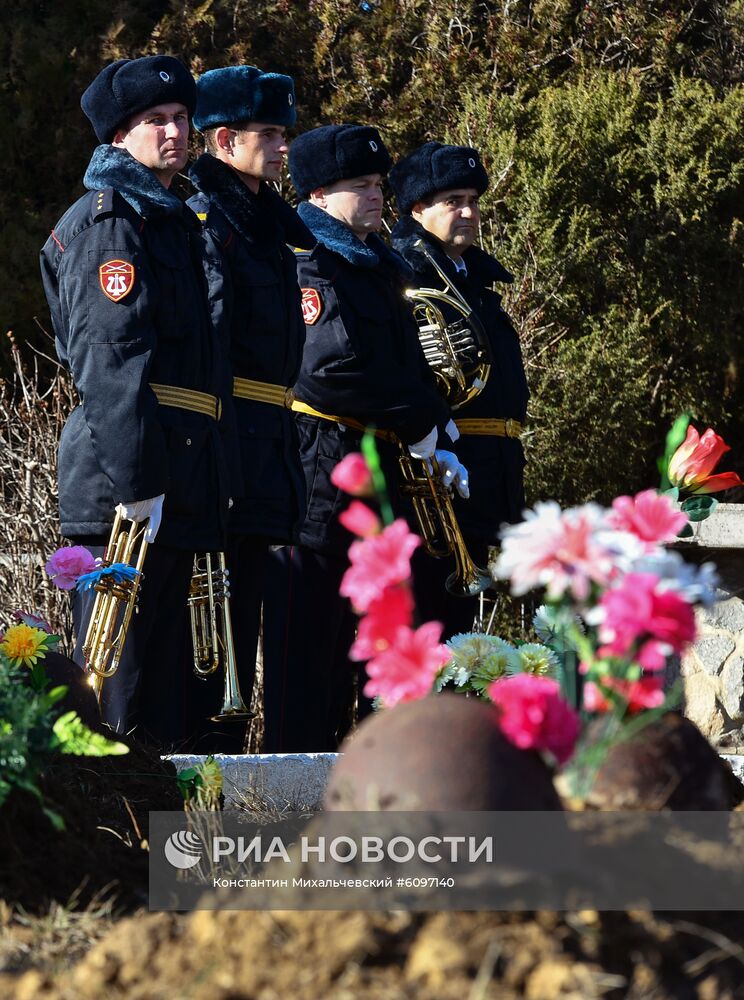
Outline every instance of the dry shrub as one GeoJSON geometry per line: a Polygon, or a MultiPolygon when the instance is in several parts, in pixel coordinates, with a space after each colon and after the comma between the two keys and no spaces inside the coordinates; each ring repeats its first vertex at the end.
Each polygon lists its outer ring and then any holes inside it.
{"type": "Polygon", "coordinates": [[[60,535],[57,501],[57,446],[63,425],[76,400],[70,376],[50,358],[36,351],[27,358],[9,332],[10,349],[13,367],[11,376],[0,384],[0,622],[7,622],[12,610],[21,609],[42,615],[63,638],[65,644],[70,648],[72,627],[70,595],[55,589],[44,572],[44,564],[54,550],[64,543],[60,535]]]}

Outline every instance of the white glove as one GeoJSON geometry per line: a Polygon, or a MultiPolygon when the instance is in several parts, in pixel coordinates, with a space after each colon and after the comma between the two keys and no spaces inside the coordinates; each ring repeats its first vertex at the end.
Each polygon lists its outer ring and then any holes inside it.
{"type": "Polygon", "coordinates": [[[136,522],[141,522],[149,518],[149,523],[145,532],[145,541],[151,543],[155,540],[161,521],[164,495],[163,494],[147,500],[118,504],[116,510],[124,518],[136,522]]]}
{"type": "Polygon", "coordinates": [[[454,486],[460,496],[464,499],[469,499],[468,470],[460,463],[455,454],[447,451],[438,450],[434,452],[434,457],[438,463],[442,481],[446,486],[454,486]]]}
{"type": "Polygon", "coordinates": [[[432,457],[435,453],[436,446],[438,435],[438,430],[435,425],[430,432],[422,439],[418,442],[408,445],[408,450],[411,457],[418,459],[427,459],[432,457]]]}
{"type": "Polygon", "coordinates": [[[459,430],[453,419],[450,419],[447,424],[445,428],[445,432],[450,438],[453,443],[457,442],[461,435],[459,430]]]}

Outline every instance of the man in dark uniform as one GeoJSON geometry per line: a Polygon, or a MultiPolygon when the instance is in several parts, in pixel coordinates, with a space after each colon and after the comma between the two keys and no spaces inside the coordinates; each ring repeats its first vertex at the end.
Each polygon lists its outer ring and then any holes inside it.
{"type": "MultiPolygon", "coordinates": [[[[127,518],[148,523],[146,537],[152,543],[146,555],[138,612],[132,619],[118,672],[102,684],[103,719],[119,733],[133,729],[167,747],[178,743],[191,733],[199,707],[190,700],[197,683],[190,670],[186,602],[195,551],[223,548],[229,496],[224,407],[229,405],[224,300],[217,252],[208,248],[196,217],[169,189],[173,176],[186,165],[189,119],[196,101],[196,86],[186,66],[170,56],[116,61],[101,71],[80,101],[100,141],[84,177],[87,192],[60,219],[41,252],[41,269],[61,362],[71,371],[81,402],[68,418],[59,445],[59,500],[62,535],[102,555],[117,504],[127,518]]],[[[78,658],[93,599],[91,592],[76,596],[74,610],[78,658]]]]}
{"type": "MultiPolygon", "coordinates": [[[[525,502],[523,484],[524,453],[519,437],[526,414],[528,391],[518,337],[501,303],[501,297],[491,286],[513,281],[512,275],[493,257],[474,245],[478,236],[480,217],[479,198],[488,186],[488,177],[476,149],[429,141],[394,166],[389,177],[402,216],[391,233],[393,245],[415,272],[414,287],[442,288],[444,283],[418,244],[420,240],[452,286],[460,291],[485,329],[492,354],[491,374],[480,394],[457,410],[454,418],[461,435],[457,451],[470,473],[470,498],[466,505],[455,500],[455,510],[471,555],[481,566],[487,563],[488,546],[496,543],[501,523],[520,521],[525,502]]],[[[443,587],[444,564],[430,562],[426,573],[415,573],[417,607],[422,620],[435,619],[445,622],[445,636],[469,630],[474,617],[474,601],[450,597],[443,587]]]]}
{"type": "MultiPolygon", "coordinates": [[[[446,475],[466,492],[466,473],[452,453],[436,449],[452,447],[445,430],[450,418],[448,407],[436,391],[432,374],[424,362],[403,288],[412,277],[404,262],[378,238],[383,200],[380,186],[390,164],[389,155],[375,127],[337,124],[316,129],[294,140],[288,157],[293,184],[303,199],[298,212],[319,243],[311,253],[299,253],[298,265],[307,335],[301,371],[294,390],[301,451],[308,492],[307,510],[298,545],[283,550],[272,567],[276,592],[265,612],[265,661],[267,677],[277,689],[267,708],[267,734],[270,750],[332,751],[343,736],[354,671],[346,656],[354,636],[355,616],[337,591],[347,564],[346,552],[352,537],[336,520],[348,499],[329,480],[333,468],[348,453],[359,451],[364,427],[373,426],[382,434],[393,432],[418,458],[438,457],[446,475]]],[[[387,469],[389,485],[394,489],[397,447],[381,438],[377,443],[387,469]]]]}
{"type": "MultiPolygon", "coordinates": [[[[305,335],[295,257],[288,245],[311,248],[315,241],[296,213],[270,185],[280,179],[287,148],[286,129],[296,121],[295,89],[290,76],[263,72],[253,66],[236,66],[208,71],[198,80],[195,126],[204,136],[206,151],[191,168],[190,176],[199,193],[188,201],[222,249],[235,296],[230,339],[236,414],[242,461],[242,497],[231,510],[227,563],[229,568],[233,625],[240,684],[244,698],[249,701],[254,680],[265,568],[270,545],[294,542],[305,510],[305,486],[295,425],[287,405],[289,388],[297,379],[305,335]]],[[[223,750],[243,751],[223,738],[220,745],[223,750]]]]}

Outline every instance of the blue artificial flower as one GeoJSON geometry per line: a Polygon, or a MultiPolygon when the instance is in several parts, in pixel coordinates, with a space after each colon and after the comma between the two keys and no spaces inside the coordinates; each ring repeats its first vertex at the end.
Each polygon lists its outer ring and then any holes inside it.
{"type": "Polygon", "coordinates": [[[76,586],[78,590],[83,591],[90,590],[104,578],[110,579],[113,583],[120,584],[134,581],[139,574],[135,568],[125,563],[114,563],[106,567],[100,567],[79,577],[76,586]]]}

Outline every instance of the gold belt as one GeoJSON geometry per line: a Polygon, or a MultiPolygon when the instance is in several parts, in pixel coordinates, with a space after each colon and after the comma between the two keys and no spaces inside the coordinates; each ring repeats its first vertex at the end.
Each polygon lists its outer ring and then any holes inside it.
{"type": "Polygon", "coordinates": [[[219,398],[208,393],[175,386],[150,383],[150,387],[161,405],[173,407],[204,414],[217,421],[221,420],[222,410],[222,404],[219,398]]]}
{"type": "MultiPolygon", "coordinates": [[[[355,418],[327,414],[316,410],[307,404],[297,399],[293,399],[291,405],[292,411],[303,413],[321,419],[340,424],[363,433],[367,432],[369,428],[355,418]]],[[[375,437],[384,440],[397,444],[397,436],[390,431],[378,430],[373,431],[375,437]]]]}
{"type": "Polygon", "coordinates": [[[293,397],[289,388],[279,385],[235,377],[233,381],[233,393],[235,397],[262,402],[286,408],[291,407],[293,397]]]}
{"type": "Polygon", "coordinates": [[[464,418],[455,421],[457,427],[461,434],[472,435],[502,436],[512,438],[520,438],[524,426],[518,421],[513,419],[481,418],[464,418]]]}

